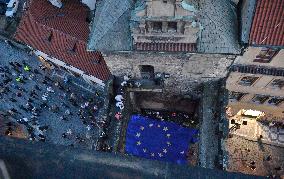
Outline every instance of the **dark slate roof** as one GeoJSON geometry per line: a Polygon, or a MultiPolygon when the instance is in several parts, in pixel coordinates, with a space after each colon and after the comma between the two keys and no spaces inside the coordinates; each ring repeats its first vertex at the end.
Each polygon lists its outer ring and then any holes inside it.
{"type": "Polygon", "coordinates": [[[95,50],[110,51],[131,50],[131,38],[129,24],[131,9],[134,4],[133,0],[119,0],[121,1],[113,0],[106,0],[102,1],[97,1],[96,6],[95,15],[93,21],[92,29],[89,38],[88,45],[88,49],[95,50]]]}
{"type": "Polygon", "coordinates": [[[220,170],[215,170],[198,167],[192,167],[143,159],[119,154],[113,154],[87,150],[81,150],[74,148],[43,143],[34,143],[27,141],[4,137],[0,137],[0,154],[1,158],[5,163],[11,178],[93,178],[170,178],[215,179],[252,179],[256,178],[260,179],[265,177],[245,175],[240,173],[231,173],[220,170]]]}
{"type": "Polygon", "coordinates": [[[217,53],[236,54],[240,54],[240,48],[238,40],[238,24],[236,10],[234,6],[232,6],[231,2],[227,0],[200,0],[200,15],[201,17],[200,22],[203,28],[199,41],[198,46],[198,51],[204,53],[217,53]]]}
{"type": "Polygon", "coordinates": [[[258,0],[257,3],[255,13],[251,30],[249,44],[254,45],[258,45],[279,46],[284,46],[284,12],[284,1],[282,0],[258,0]]]}
{"type": "Polygon", "coordinates": [[[60,9],[55,7],[45,0],[29,0],[28,2],[27,9],[24,14],[15,35],[15,39],[62,61],[85,72],[87,75],[91,75],[103,80],[108,80],[111,74],[100,52],[95,51],[91,52],[87,52],[87,41],[89,33],[89,27],[86,21],[89,9],[77,0],[63,0],[64,7],[60,9]],[[46,40],[52,35],[50,41],[46,40]],[[73,48],[74,52],[70,52],[73,48]]]}
{"type": "Polygon", "coordinates": [[[243,0],[243,2],[241,6],[241,39],[242,43],[247,43],[249,42],[249,38],[250,32],[251,27],[254,14],[255,7],[256,3],[256,0],[243,0]]]}
{"type": "MultiPolygon", "coordinates": [[[[201,9],[200,14],[201,18],[200,22],[203,27],[197,46],[197,52],[206,53],[217,53],[240,54],[240,48],[238,40],[238,28],[236,10],[228,0],[200,0],[200,7],[201,9]]],[[[98,6],[96,10],[97,12],[94,18],[91,33],[89,37],[88,48],[90,50],[115,51],[132,50],[132,43],[129,24],[130,12],[134,7],[133,0],[125,0],[121,1],[111,0],[104,1],[97,1],[98,6]],[[123,11],[124,15],[120,15],[123,11]],[[125,3],[121,4],[121,2],[125,3]]],[[[152,47],[151,49],[166,49],[166,47],[161,48],[159,47],[152,47]]],[[[155,45],[150,46],[144,47],[146,48],[154,46],[155,45]]]]}

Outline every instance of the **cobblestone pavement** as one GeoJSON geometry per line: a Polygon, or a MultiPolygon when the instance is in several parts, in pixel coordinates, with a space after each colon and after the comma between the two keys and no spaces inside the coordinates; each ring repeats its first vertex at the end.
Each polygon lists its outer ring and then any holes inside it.
{"type": "Polygon", "coordinates": [[[229,155],[229,162],[227,170],[229,171],[255,175],[262,176],[280,176],[284,177],[284,148],[270,145],[264,144],[259,141],[258,142],[254,141],[247,140],[241,137],[233,136],[232,138],[228,138],[225,142],[225,148],[229,155]]]}
{"type": "MultiPolygon", "coordinates": [[[[262,137],[261,141],[262,140],[265,143],[282,146],[284,147],[284,129],[275,127],[271,127],[264,125],[256,120],[254,119],[243,117],[241,117],[241,119],[235,121],[241,124],[239,129],[232,131],[232,134],[244,137],[245,138],[256,141],[258,140],[261,135],[262,137]],[[244,120],[246,124],[245,126],[244,124],[244,120]]],[[[230,123],[230,127],[232,127],[234,125],[230,123]]]]}
{"type": "MultiPolygon", "coordinates": [[[[0,88],[0,111],[5,119],[9,119],[12,123],[16,125],[20,124],[21,127],[25,128],[26,136],[31,140],[50,142],[56,144],[85,147],[86,148],[92,148],[98,139],[106,137],[105,133],[99,133],[100,129],[105,127],[105,123],[101,121],[99,114],[104,102],[103,96],[99,90],[89,89],[89,85],[81,81],[75,80],[77,85],[73,84],[72,79],[67,82],[62,77],[57,70],[43,70],[39,68],[41,64],[35,56],[30,55],[23,51],[14,48],[4,42],[0,41],[0,65],[1,69],[0,88]],[[31,69],[28,71],[23,70],[25,61],[31,69]],[[20,76],[21,82],[16,81],[20,76]],[[15,61],[23,67],[16,65],[15,61]],[[10,62],[14,62],[13,66],[10,62]]],[[[13,128],[9,128],[10,132],[13,134],[13,128]]],[[[2,129],[8,130],[8,126],[2,129]]]]}

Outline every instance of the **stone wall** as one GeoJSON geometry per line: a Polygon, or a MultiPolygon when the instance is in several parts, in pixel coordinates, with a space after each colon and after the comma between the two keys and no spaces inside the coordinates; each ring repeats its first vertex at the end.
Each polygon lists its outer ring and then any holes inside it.
{"type": "Polygon", "coordinates": [[[176,95],[180,95],[193,94],[198,95],[199,88],[201,83],[207,81],[221,78],[226,77],[228,72],[227,68],[230,66],[233,61],[234,57],[226,55],[200,54],[179,54],[157,53],[128,52],[127,52],[123,53],[109,54],[105,54],[105,60],[112,74],[116,76],[131,75],[132,77],[139,78],[141,77],[140,72],[139,65],[153,65],[155,72],[166,73],[171,76],[165,80],[164,85],[164,92],[169,94],[176,95]]]}

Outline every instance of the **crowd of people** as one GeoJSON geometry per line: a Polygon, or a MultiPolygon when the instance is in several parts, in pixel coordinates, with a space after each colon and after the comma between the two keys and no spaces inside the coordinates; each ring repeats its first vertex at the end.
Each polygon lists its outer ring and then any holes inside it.
{"type": "Polygon", "coordinates": [[[104,129],[98,136],[91,135],[96,133],[94,128],[102,129],[107,127],[107,123],[106,119],[102,119],[98,116],[100,109],[104,106],[104,101],[99,91],[92,93],[72,84],[68,76],[62,77],[54,75],[52,70],[43,65],[37,67],[29,65],[26,61],[13,61],[5,66],[0,66],[0,113],[4,119],[10,119],[10,122],[6,123],[4,134],[9,135],[13,135],[13,129],[14,123],[20,124],[26,131],[28,139],[35,141],[44,141],[48,140],[55,143],[68,144],[72,146],[79,143],[86,143],[87,139],[106,138],[101,133],[105,133],[104,129]]]}
{"type": "Polygon", "coordinates": [[[146,109],[142,109],[141,112],[141,114],[147,117],[148,117],[161,120],[162,121],[169,121],[174,122],[181,125],[189,127],[196,127],[198,124],[198,119],[196,119],[194,118],[194,114],[189,114],[184,112],[174,111],[160,110],[146,109]]]}

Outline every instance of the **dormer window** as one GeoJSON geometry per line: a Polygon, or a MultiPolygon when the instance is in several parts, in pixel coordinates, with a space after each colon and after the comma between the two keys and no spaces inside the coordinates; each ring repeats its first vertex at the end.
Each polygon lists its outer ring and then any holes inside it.
{"type": "Polygon", "coordinates": [[[284,80],[282,79],[274,79],[270,84],[270,86],[278,88],[280,88],[280,89],[284,87],[284,80]]]}
{"type": "Polygon", "coordinates": [[[177,32],[177,22],[168,22],[168,32],[177,32]]]}
{"type": "Polygon", "coordinates": [[[100,65],[101,63],[101,59],[100,58],[98,59],[92,59],[91,62],[93,64],[100,65]]]}
{"type": "Polygon", "coordinates": [[[278,49],[266,48],[262,48],[260,52],[253,61],[253,62],[268,63],[273,59],[273,57],[277,55],[279,51],[278,49]]]}
{"type": "Polygon", "coordinates": [[[253,76],[244,76],[246,77],[242,77],[240,81],[238,83],[239,85],[246,86],[251,86],[255,83],[258,78],[259,80],[259,77],[253,76]]]}
{"type": "Polygon", "coordinates": [[[153,22],[153,31],[156,32],[162,32],[162,22],[153,22]]]}
{"type": "Polygon", "coordinates": [[[75,42],[71,50],[71,52],[75,53],[77,49],[77,44],[75,42]]]}
{"type": "Polygon", "coordinates": [[[269,99],[269,96],[261,95],[255,95],[252,100],[253,102],[258,104],[262,104],[269,99]]]}
{"type": "Polygon", "coordinates": [[[268,99],[268,104],[277,106],[278,105],[279,105],[284,102],[284,98],[276,97],[272,97],[269,101],[268,99]]]}
{"type": "Polygon", "coordinates": [[[230,100],[239,101],[246,95],[246,93],[236,92],[233,91],[229,92],[229,98],[230,100]]]}
{"type": "Polygon", "coordinates": [[[51,42],[53,35],[53,34],[54,33],[50,32],[47,40],[50,42],[51,42]]]}

